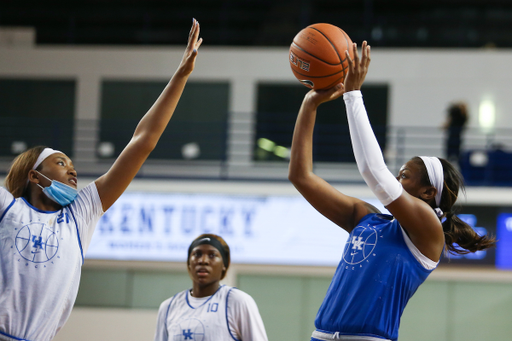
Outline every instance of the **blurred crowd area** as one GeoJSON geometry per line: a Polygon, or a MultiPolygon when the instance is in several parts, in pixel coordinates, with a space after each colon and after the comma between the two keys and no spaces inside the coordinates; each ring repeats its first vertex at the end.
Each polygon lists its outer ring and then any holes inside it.
{"type": "Polygon", "coordinates": [[[15,26],[32,27],[37,31],[37,44],[148,45],[179,45],[183,44],[193,17],[199,20],[204,29],[202,35],[208,45],[245,46],[288,46],[296,33],[310,23],[327,22],[343,28],[355,42],[371,39],[373,46],[386,47],[512,47],[512,2],[507,0],[420,0],[416,1],[394,0],[358,0],[354,1],[322,0],[275,1],[267,0],[205,0],[189,1],[167,0],[78,0],[69,2],[28,0],[20,1],[5,0],[0,3],[0,26],[9,27],[15,26]]]}

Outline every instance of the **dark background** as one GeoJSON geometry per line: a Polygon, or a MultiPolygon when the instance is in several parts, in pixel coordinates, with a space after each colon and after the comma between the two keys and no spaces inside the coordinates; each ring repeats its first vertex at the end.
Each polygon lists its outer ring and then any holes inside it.
{"type": "Polygon", "coordinates": [[[288,46],[297,32],[308,25],[320,22],[331,23],[344,29],[355,42],[370,41],[372,46],[393,47],[512,47],[512,0],[358,0],[354,1],[334,0],[297,0],[293,1],[257,0],[88,0],[59,1],[23,0],[1,0],[0,5],[0,26],[28,26],[36,28],[38,44],[61,44],[184,45],[193,18],[199,19],[203,29],[202,35],[208,45],[251,46],[288,46]]]}

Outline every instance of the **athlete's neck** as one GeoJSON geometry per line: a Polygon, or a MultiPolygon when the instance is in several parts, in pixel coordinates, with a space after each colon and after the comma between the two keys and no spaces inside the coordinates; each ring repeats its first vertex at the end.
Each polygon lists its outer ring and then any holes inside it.
{"type": "Polygon", "coordinates": [[[50,199],[45,195],[41,192],[39,195],[32,193],[32,195],[28,198],[26,198],[29,203],[34,207],[40,210],[45,211],[56,211],[61,210],[62,206],[50,199]]]}
{"type": "Polygon", "coordinates": [[[191,296],[198,298],[210,296],[214,294],[219,288],[220,287],[220,283],[221,282],[217,281],[206,285],[202,285],[198,283],[193,283],[193,287],[191,291],[190,292],[191,296]]]}

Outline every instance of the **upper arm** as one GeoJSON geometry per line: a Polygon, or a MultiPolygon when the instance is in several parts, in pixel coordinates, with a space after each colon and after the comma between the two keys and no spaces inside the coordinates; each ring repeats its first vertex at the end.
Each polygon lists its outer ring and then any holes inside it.
{"type": "Polygon", "coordinates": [[[111,168],[102,176],[95,181],[100,199],[102,203],[103,209],[105,211],[110,208],[126,189],[137,173],[145,161],[150,152],[143,144],[139,143],[137,138],[133,138],[115,161],[111,168]]]}
{"type": "Polygon", "coordinates": [[[378,209],[362,200],[343,194],[321,178],[312,173],[301,181],[294,182],[295,187],[314,208],[323,215],[337,225],[341,227],[350,233],[361,219],[361,218],[370,213],[379,213],[378,209]]]}
{"type": "Polygon", "coordinates": [[[414,245],[418,248],[421,253],[430,259],[437,262],[444,248],[444,233],[441,223],[434,210],[425,202],[403,191],[402,195],[386,207],[406,231],[414,245]]]}

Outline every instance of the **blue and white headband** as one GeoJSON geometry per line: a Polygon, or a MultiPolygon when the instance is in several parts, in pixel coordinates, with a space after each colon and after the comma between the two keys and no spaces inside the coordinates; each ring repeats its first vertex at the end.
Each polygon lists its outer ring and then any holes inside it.
{"type": "Polygon", "coordinates": [[[444,213],[442,211],[439,207],[441,201],[442,193],[444,185],[444,176],[443,167],[441,161],[436,157],[419,156],[424,162],[431,185],[435,187],[437,191],[437,193],[435,197],[435,201],[437,206],[436,211],[437,215],[440,216],[444,213]]]}
{"type": "Polygon", "coordinates": [[[62,153],[61,151],[52,149],[53,148],[45,148],[39,155],[35,163],[32,168],[33,170],[37,169],[40,164],[48,157],[53,154],[58,153],[62,153]]]}

